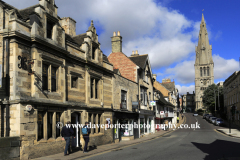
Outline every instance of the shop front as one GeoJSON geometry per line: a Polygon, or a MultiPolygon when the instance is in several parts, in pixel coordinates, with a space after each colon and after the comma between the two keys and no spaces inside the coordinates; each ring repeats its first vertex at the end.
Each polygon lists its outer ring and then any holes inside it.
{"type": "Polygon", "coordinates": [[[136,132],[138,132],[138,128],[136,131],[136,127],[135,129],[134,124],[138,124],[138,113],[127,112],[115,111],[114,114],[114,118],[113,122],[114,126],[114,138],[115,142],[121,141],[124,140],[131,140],[137,138],[138,138],[136,132]]]}
{"type": "Polygon", "coordinates": [[[139,130],[139,134],[140,136],[147,135],[153,133],[155,133],[155,118],[154,111],[148,110],[146,110],[140,109],[139,114],[139,123],[140,125],[139,130]]]}

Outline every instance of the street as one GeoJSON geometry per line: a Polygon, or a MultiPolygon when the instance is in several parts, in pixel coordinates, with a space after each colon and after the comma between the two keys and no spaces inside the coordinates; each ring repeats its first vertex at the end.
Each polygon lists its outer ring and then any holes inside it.
{"type": "Polygon", "coordinates": [[[198,122],[200,125],[200,129],[179,129],[164,136],[150,141],[135,145],[109,152],[95,155],[84,158],[89,160],[104,159],[125,160],[136,159],[161,159],[192,160],[196,160],[201,159],[210,160],[226,158],[229,159],[240,159],[240,154],[239,150],[240,146],[240,139],[228,137],[217,132],[213,129],[220,128],[213,125],[202,119],[202,116],[193,117],[191,113],[186,113],[185,115],[187,119],[185,123],[189,126],[198,122]]]}

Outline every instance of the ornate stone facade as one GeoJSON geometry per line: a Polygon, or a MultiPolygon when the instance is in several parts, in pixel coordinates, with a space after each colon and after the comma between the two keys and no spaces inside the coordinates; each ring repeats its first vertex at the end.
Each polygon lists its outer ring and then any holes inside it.
{"type": "Polygon", "coordinates": [[[213,74],[214,63],[212,57],[212,45],[209,44],[208,34],[207,31],[206,24],[204,18],[203,14],[200,26],[199,36],[198,45],[195,49],[196,53],[196,58],[194,68],[195,66],[195,92],[196,110],[203,108],[202,98],[201,98],[205,89],[210,85],[214,83],[214,72],[213,74]]]}

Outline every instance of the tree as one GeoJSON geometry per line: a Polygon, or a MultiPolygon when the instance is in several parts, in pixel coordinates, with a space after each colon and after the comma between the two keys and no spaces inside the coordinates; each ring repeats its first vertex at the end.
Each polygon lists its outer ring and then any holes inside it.
{"type": "Polygon", "coordinates": [[[203,93],[202,99],[204,107],[206,110],[212,112],[210,113],[215,113],[215,97],[216,99],[216,109],[219,114],[222,115],[224,110],[224,104],[223,99],[224,101],[223,94],[223,87],[220,86],[219,89],[218,89],[218,86],[214,84],[213,84],[209,86],[208,86],[206,90],[203,93]],[[218,105],[218,90],[219,90],[219,103],[220,105],[218,105]],[[214,92],[215,90],[215,94],[214,96],[214,92]],[[220,106],[220,108],[218,107],[220,106]]]}

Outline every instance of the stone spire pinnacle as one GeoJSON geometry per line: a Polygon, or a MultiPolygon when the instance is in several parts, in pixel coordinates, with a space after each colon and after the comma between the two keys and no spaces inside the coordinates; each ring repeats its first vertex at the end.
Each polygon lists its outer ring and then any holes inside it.
{"type": "Polygon", "coordinates": [[[202,18],[201,22],[205,22],[203,12],[202,14],[202,18]]]}
{"type": "Polygon", "coordinates": [[[212,56],[212,47],[209,43],[209,40],[206,25],[204,18],[204,16],[202,13],[202,18],[200,26],[199,36],[198,45],[195,49],[196,53],[196,59],[195,64],[206,64],[213,63],[212,56]]]}

